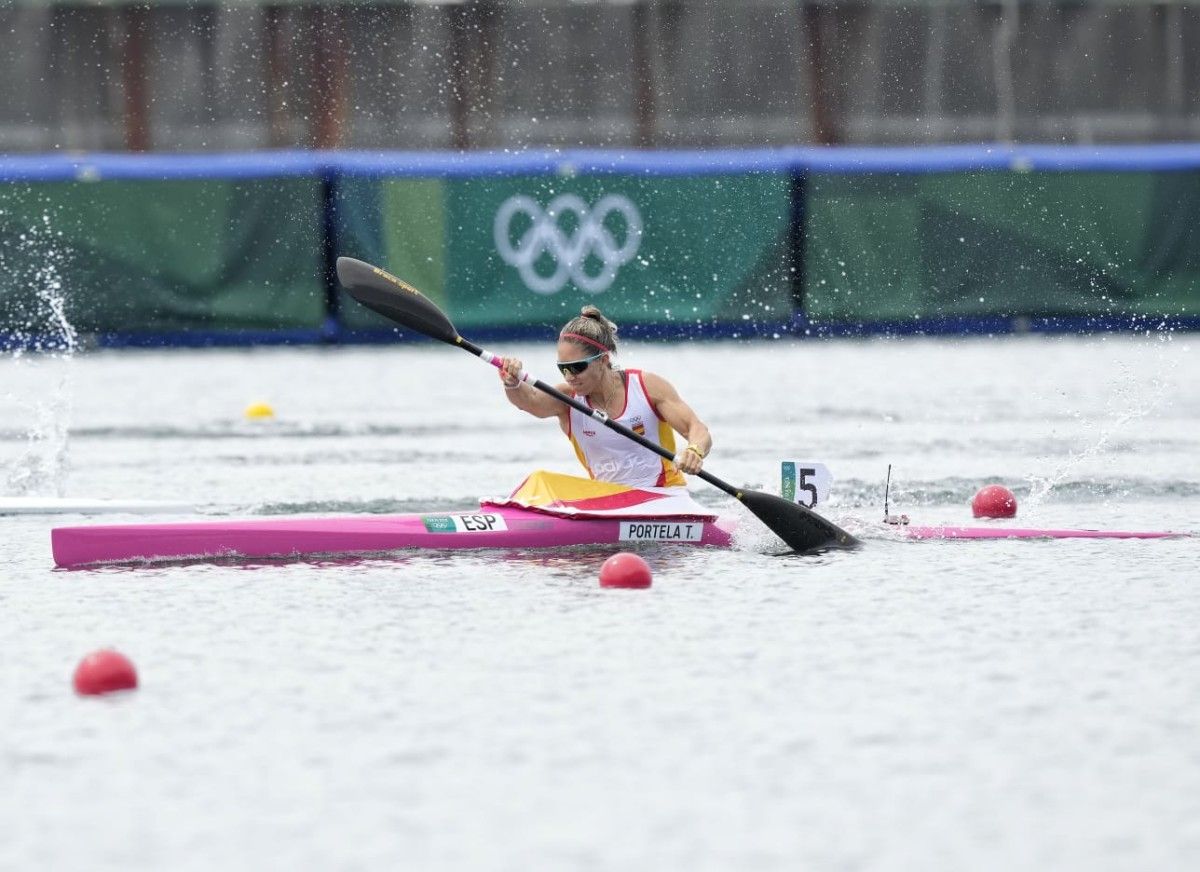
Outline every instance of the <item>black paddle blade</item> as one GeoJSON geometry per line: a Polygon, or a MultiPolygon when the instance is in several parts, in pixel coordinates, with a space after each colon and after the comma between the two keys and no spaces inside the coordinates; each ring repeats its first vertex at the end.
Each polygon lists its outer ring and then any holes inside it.
{"type": "Polygon", "coordinates": [[[336,267],[339,282],[350,296],[366,307],[391,320],[438,340],[451,344],[458,344],[459,334],[447,316],[433,303],[412,286],[379,268],[354,258],[338,257],[336,267]]]}
{"type": "Polygon", "coordinates": [[[739,500],[757,517],[796,552],[803,553],[835,547],[851,547],[859,544],[858,540],[842,529],[810,510],[775,495],[752,491],[744,491],[737,494],[739,500]]]}

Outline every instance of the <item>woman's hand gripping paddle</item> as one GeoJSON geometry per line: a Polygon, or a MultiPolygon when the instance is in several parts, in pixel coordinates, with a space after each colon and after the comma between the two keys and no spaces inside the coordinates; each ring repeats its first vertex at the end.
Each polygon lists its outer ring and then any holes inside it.
{"type": "MultiPolygon", "coordinates": [[[[433,303],[413,287],[383,270],[353,258],[341,257],[337,261],[338,279],[346,291],[361,304],[394,322],[442,342],[462,348],[499,368],[502,359],[463,338],[445,314],[433,303]]],[[[849,547],[859,544],[855,538],[831,522],[805,507],[771,494],[735,488],[703,469],[697,476],[742,502],[746,508],[796,552],[804,553],[835,547],[849,547]]],[[[671,452],[650,441],[596,410],[523,372],[520,379],[668,460],[675,460],[671,452]]]]}

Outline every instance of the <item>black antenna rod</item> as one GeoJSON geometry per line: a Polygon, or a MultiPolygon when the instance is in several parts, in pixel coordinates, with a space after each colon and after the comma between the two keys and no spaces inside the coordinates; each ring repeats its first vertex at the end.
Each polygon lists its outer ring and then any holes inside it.
{"type": "Polygon", "coordinates": [[[887,470],[887,476],[885,484],[885,515],[884,519],[885,523],[890,523],[889,502],[890,479],[892,466],[889,462],[887,470]]]}

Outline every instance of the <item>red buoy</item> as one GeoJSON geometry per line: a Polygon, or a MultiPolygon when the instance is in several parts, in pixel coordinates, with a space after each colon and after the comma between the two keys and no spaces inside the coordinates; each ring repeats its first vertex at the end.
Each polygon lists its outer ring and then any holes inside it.
{"type": "Polygon", "coordinates": [[[984,487],[977,492],[972,501],[972,510],[975,518],[1011,518],[1016,516],[1017,504],[1014,494],[1006,487],[996,484],[992,484],[984,487]]]}
{"type": "Polygon", "coordinates": [[[639,589],[650,588],[652,581],[652,572],[648,564],[638,555],[627,552],[620,552],[608,558],[600,569],[600,586],[610,588],[626,588],[639,589]]]}
{"type": "Polygon", "coordinates": [[[103,649],[87,655],[79,664],[74,674],[73,682],[76,692],[82,695],[98,695],[118,691],[136,689],[138,682],[135,667],[129,659],[115,650],[103,649]]]}

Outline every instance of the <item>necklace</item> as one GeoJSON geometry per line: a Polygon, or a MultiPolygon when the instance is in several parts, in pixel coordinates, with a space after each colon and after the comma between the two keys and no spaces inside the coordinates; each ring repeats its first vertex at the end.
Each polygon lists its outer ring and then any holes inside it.
{"type": "Polygon", "coordinates": [[[623,372],[615,370],[609,370],[598,391],[600,403],[598,407],[611,416],[620,411],[615,404],[623,399],[625,385],[623,372]],[[608,397],[611,392],[614,396],[612,400],[608,397]],[[615,378],[608,377],[608,375],[615,376],[615,378]]]}

